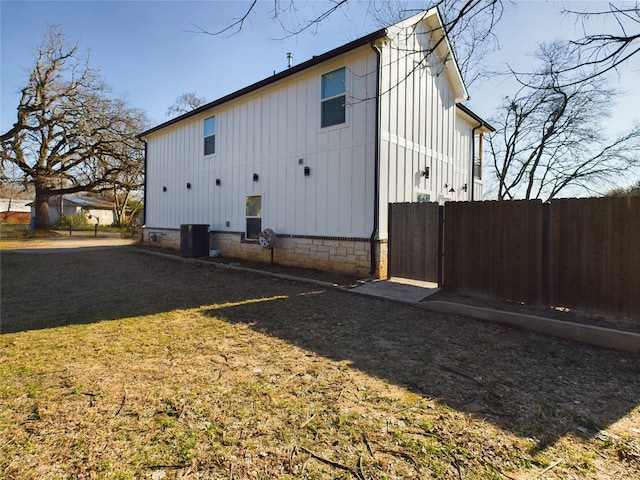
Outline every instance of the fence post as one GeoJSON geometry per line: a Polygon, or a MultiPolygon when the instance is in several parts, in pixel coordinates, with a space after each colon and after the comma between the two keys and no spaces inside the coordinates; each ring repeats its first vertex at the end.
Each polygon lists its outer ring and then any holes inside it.
{"type": "Polygon", "coordinates": [[[551,203],[542,203],[542,228],[541,263],[541,276],[540,280],[541,294],[541,301],[544,306],[549,306],[550,274],[550,211],[551,203]]]}

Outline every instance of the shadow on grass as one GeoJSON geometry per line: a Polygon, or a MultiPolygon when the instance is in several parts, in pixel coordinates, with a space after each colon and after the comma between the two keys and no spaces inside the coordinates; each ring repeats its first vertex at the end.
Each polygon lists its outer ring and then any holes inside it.
{"type": "Polygon", "coordinates": [[[2,333],[15,332],[155,314],[180,309],[204,307],[204,314],[232,323],[249,325],[256,330],[332,360],[350,362],[351,367],[482,418],[522,437],[532,437],[540,450],[568,432],[588,437],[630,413],[640,402],[640,357],[557,340],[549,337],[467,319],[434,313],[373,298],[255,275],[221,270],[204,265],[151,257],[135,249],[91,251],[47,255],[2,253],[2,333]]]}
{"type": "Polygon", "coordinates": [[[568,432],[587,438],[625,416],[640,403],[640,357],[563,341],[536,334],[457,317],[428,313],[416,308],[339,292],[326,291],[313,295],[298,295],[259,304],[245,304],[226,309],[211,309],[210,315],[235,323],[249,324],[255,329],[336,361],[349,361],[354,368],[404,387],[423,396],[434,398],[456,409],[474,414],[518,435],[535,439],[537,449],[543,449],[568,432]]]}
{"type": "Polygon", "coordinates": [[[151,256],[134,247],[115,247],[107,249],[66,249],[20,253],[3,250],[0,256],[2,276],[0,330],[2,334],[72,325],[87,324],[110,320],[148,315],[221,303],[238,302],[248,298],[261,298],[265,285],[271,291],[277,291],[278,280],[256,282],[251,275],[242,275],[193,262],[180,262],[151,256]]]}

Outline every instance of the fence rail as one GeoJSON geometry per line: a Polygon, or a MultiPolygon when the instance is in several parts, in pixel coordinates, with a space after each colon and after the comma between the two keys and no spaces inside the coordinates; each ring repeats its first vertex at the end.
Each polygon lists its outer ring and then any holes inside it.
{"type": "Polygon", "coordinates": [[[395,204],[390,207],[389,268],[391,272],[405,272],[412,278],[433,280],[434,273],[429,273],[430,278],[424,278],[425,267],[406,267],[408,261],[425,262],[431,267],[440,261],[441,285],[460,293],[484,295],[529,303],[569,307],[589,312],[640,318],[640,197],[561,199],[544,204],[540,201],[468,202],[446,203],[436,225],[433,224],[435,204],[395,204]],[[434,254],[433,247],[440,242],[440,247],[434,254]]]}

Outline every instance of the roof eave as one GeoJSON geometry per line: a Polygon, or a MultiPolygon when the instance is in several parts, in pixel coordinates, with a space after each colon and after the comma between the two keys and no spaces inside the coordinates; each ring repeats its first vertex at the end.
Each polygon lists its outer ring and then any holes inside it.
{"type": "Polygon", "coordinates": [[[370,43],[387,35],[387,29],[384,28],[346,44],[323,54],[314,57],[307,61],[271,76],[239,90],[213,101],[152,128],[141,133],[137,136],[140,140],[148,135],[189,118],[195,116],[213,108],[267,86],[305,70],[333,58],[370,43]]]}
{"type": "Polygon", "coordinates": [[[466,106],[463,104],[459,103],[455,106],[469,117],[479,123],[478,127],[475,128],[481,127],[481,131],[484,133],[488,133],[495,132],[495,128],[482,118],[466,106]]]}
{"type": "Polygon", "coordinates": [[[452,82],[454,89],[455,97],[454,99],[456,103],[467,101],[469,97],[464,80],[457,61],[454,50],[449,40],[448,34],[445,30],[444,24],[438,7],[434,7],[435,13],[426,20],[431,23],[431,17],[435,18],[436,23],[436,27],[433,28],[433,31],[440,31],[443,37],[442,45],[441,48],[445,48],[446,53],[442,56],[446,57],[450,55],[453,66],[453,68],[448,68],[449,62],[445,59],[445,69],[447,70],[446,74],[452,82]]]}

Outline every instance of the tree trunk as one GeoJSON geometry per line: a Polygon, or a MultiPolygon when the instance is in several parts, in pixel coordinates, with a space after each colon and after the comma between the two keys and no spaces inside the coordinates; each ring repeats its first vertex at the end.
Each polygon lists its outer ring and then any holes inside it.
{"type": "Polygon", "coordinates": [[[48,200],[50,196],[49,191],[45,189],[40,189],[36,188],[36,195],[34,204],[35,212],[35,229],[48,229],[50,226],[50,216],[49,209],[48,200]]]}

